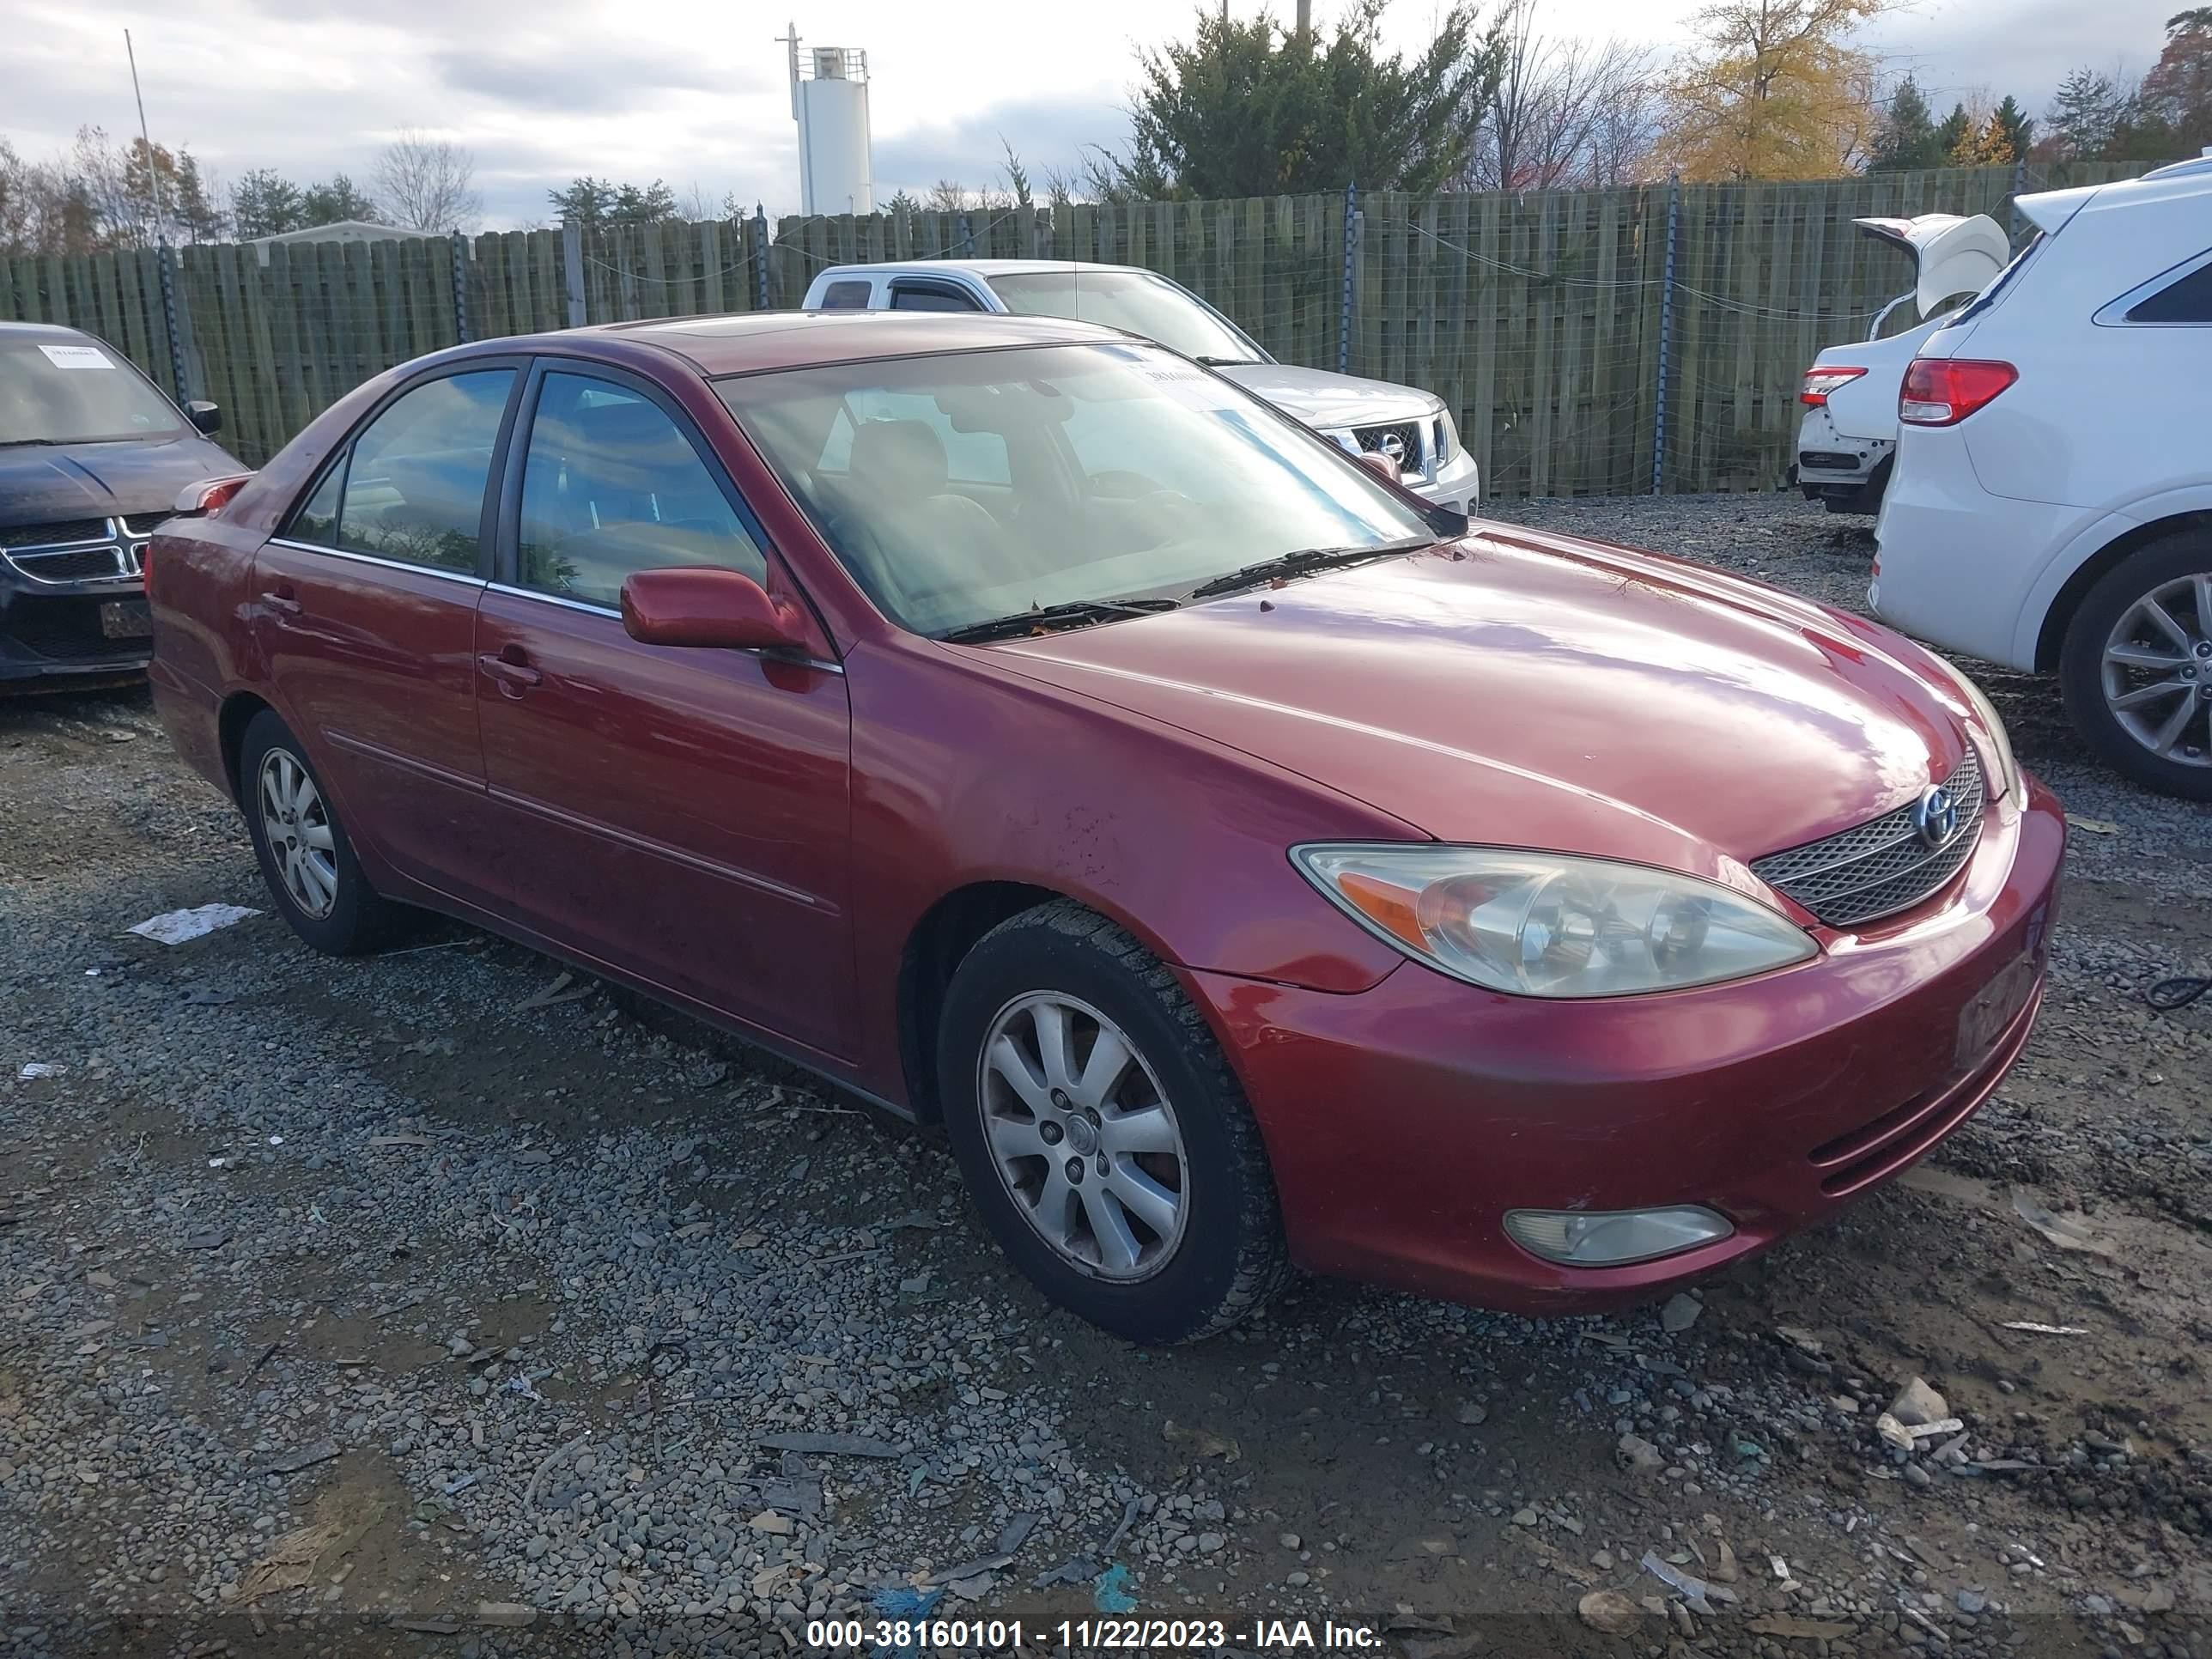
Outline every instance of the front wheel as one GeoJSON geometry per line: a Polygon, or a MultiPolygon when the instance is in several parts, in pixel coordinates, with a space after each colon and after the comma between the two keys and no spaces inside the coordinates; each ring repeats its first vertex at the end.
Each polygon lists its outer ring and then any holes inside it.
{"type": "Polygon", "coordinates": [[[2091,586],[2068,627],[2061,654],[2061,686],[2069,718],[2086,740],[2112,767],[2152,789],[2191,799],[2212,800],[2212,534],[2198,529],[2166,536],[2130,554],[2091,586]]]}
{"type": "Polygon", "coordinates": [[[1259,1308],[1279,1286],[1287,1269],[1278,1201],[1256,1123],[1212,1034],[1167,968],[1127,933],[1096,914],[1065,900],[1016,916],[988,933],[960,964],[947,995],[939,1032],[939,1083],[948,1133],[968,1185],[1005,1253],[1054,1301],[1107,1330],[1144,1344],[1188,1341],[1221,1331],[1259,1308]]]}

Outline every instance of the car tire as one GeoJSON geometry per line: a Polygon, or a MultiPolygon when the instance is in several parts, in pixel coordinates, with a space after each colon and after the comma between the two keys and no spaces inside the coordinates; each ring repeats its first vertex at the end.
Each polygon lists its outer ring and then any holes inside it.
{"type": "Polygon", "coordinates": [[[2169,678],[2182,688],[2169,700],[2154,698],[2128,722],[2108,696],[2113,688],[2137,690],[2161,680],[2158,670],[2113,668],[2113,684],[2108,687],[2106,653],[2124,623],[2140,623],[2143,602],[2192,580],[2212,580],[2212,532],[2198,529],[2172,533],[2134,550],[2098,580],[2084,596],[2067,627],[2059,659],[2062,694],[2070,721],[2100,757],[2124,775],[2155,791],[2188,799],[2212,801],[2212,701],[2204,692],[2212,684],[2212,616],[2185,612],[2174,618],[2190,637],[2185,646],[2154,627],[2136,629],[2153,643],[2162,641],[2172,648],[2175,666],[2169,678]],[[2192,706],[2170,754],[2160,754],[2137,733],[2186,696],[2192,706]]]}
{"type": "Polygon", "coordinates": [[[989,933],[961,962],[947,993],[939,1027],[939,1086],[947,1133],[969,1189],[1006,1255],[1052,1300],[1095,1325],[1139,1344],[1188,1343],[1222,1331],[1261,1308],[1286,1278],[1287,1259],[1277,1196],[1257,1123],[1212,1033],[1170,970],[1127,932],[1073,901],[1059,901],[1012,917],[989,933]],[[1060,1069],[1072,1086],[1085,1083],[1109,1030],[1132,1053],[1111,1092],[1057,1093],[1043,1035],[1053,1022],[1037,1023],[1055,1006],[1068,1033],[1060,1069]],[[1035,1113],[991,1060],[1000,1040],[1010,1043],[1046,1106],[1035,1113]],[[1161,1194],[1175,1200],[1173,1225],[1159,1225],[1161,1194]],[[1007,1151],[1026,1144],[1025,1115],[1039,1139],[1028,1156],[1007,1151]],[[1048,1231],[1045,1217],[1054,1207],[1073,1224],[1048,1231]]]}
{"type": "Polygon", "coordinates": [[[254,716],[244,733],[240,753],[240,804],[264,880],[279,912],[304,942],[326,955],[349,956],[368,953],[385,945],[402,933],[406,912],[374,890],[362,872],[343,827],[303,747],[276,714],[265,709],[254,716]],[[326,890],[329,896],[319,906],[311,902],[326,890]]]}

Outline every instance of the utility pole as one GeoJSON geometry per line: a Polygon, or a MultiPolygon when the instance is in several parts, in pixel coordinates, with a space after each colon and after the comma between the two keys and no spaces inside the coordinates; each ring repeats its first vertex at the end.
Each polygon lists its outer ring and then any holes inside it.
{"type": "Polygon", "coordinates": [[[157,243],[166,242],[158,171],[155,165],[135,60],[135,50],[128,27],[124,30],[136,104],[140,120],[152,216],[152,228],[157,243]]]}

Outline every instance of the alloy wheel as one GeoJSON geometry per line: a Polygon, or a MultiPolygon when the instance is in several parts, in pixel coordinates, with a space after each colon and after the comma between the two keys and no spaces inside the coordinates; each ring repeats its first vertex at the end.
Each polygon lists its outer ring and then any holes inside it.
{"type": "Polygon", "coordinates": [[[333,831],[327,808],[307,769],[289,751],[278,747],[265,754],[259,769],[258,793],[263,830],[270,856],[278,867],[287,895],[305,915],[319,920],[331,914],[337,897],[338,880],[333,831]]]}
{"type": "Polygon", "coordinates": [[[2102,658],[2101,681],[2105,701],[2116,723],[2136,742],[2163,759],[2185,765],[2212,768],[2212,573],[2199,572],[2162,582],[2124,611],[2108,637],[2102,658]]]}
{"type": "Polygon", "coordinates": [[[977,1079],[985,1137],[996,1172],[1029,1224],[1061,1257],[1093,1277],[1124,1281],[1145,1279],[1166,1265],[1182,1237],[1188,1208],[1188,1163],[1175,1111],[1151,1068],[1124,1032],[1097,1009],[1063,993],[1032,993],[1009,1000],[992,1021],[982,1045],[977,1079]]]}

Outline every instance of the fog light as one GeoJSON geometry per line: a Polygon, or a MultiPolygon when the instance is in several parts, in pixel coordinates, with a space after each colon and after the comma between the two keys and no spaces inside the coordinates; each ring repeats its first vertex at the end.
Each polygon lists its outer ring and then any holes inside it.
{"type": "Polygon", "coordinates": [[[1645,1210],[1601,1212],[1520,1210],[1507,1212],[1504,1224],[1510,1237],[1523,1248],[1548,1261],[1577,1267],[1621,1266],[1668,1256],[1729,1237],[1734,1230],[1728,1219],[1702,1206],[1685,1206],[1645,1210]]]}

